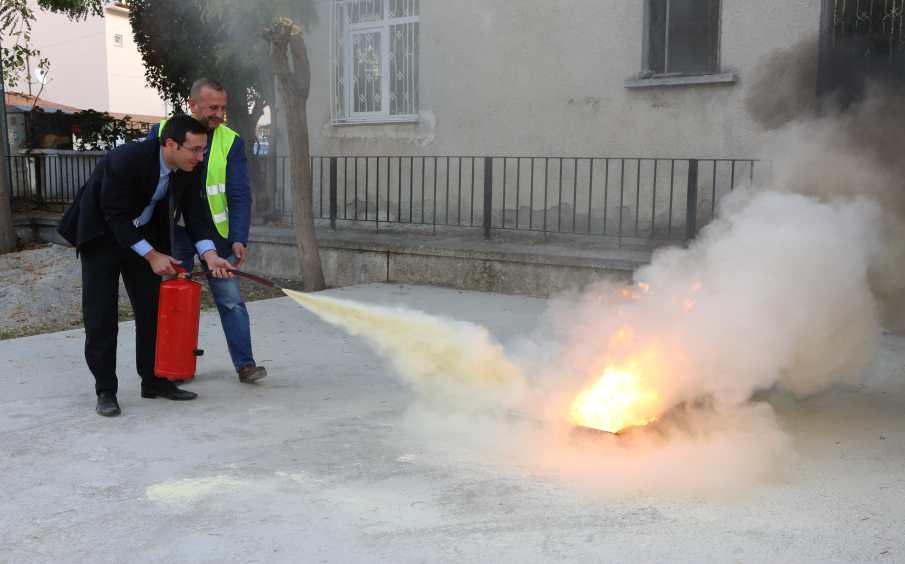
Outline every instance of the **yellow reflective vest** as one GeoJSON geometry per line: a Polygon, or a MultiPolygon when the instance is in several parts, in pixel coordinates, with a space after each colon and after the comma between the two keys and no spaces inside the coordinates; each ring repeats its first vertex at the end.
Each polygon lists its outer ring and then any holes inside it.
{"type": "MultiPolygon", "coordinates": [[[[222,124],[213,130],[213,138],[209,153],[206,158],[207,173],[205,183],[207,198],[213,222],[220,236],[226,239],[229,233],[228,208],[228,202],[226,192],[226,171],[228,154],[238,134],[227,126],[222,124]]],[[[158,134],[159,138],[167,120],[162,120],[159,125],[158,134]]]]}

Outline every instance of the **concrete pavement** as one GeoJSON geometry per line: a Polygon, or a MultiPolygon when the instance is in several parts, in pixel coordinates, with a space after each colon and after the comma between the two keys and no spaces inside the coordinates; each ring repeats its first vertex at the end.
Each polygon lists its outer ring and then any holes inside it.
{"type": "MultiPolygon", "coordinates": [[[[443,426],[414,428],[412,392],[397,380],[388,366],[359,340],[322,323],[287,298],[250,303],[256,354],[271,374],[260,386],[239,385],[230,367],[216,313],[202,314],[202,347],[206,349],[196,381],[186,387],[201,394],[199,400],[185,403],[140,399],[134,369],[133,324],[122,323],[119,361],[121,417],[107,420],[93,414],[93,383],[82,358],[83,335],[80,330],[0,342],[0,473],[0,562],[679,562],[788,562],[905,561],[905,339],[887,335],[865,386],[838,390],[804,402],[778,396],[770,398],[796,454],[780,477],[747,486],[734,495],[601,494],[527,464],[490,456],[443,426]]],[[[334,290],[329,294],[369,303],[399,304],[484,325],[504,344],[531,330],[545,311],[544,300],[432,288],[375,284],[334,290]]],[[[681,469],[663,467],[664,476],[681,469]]]]}

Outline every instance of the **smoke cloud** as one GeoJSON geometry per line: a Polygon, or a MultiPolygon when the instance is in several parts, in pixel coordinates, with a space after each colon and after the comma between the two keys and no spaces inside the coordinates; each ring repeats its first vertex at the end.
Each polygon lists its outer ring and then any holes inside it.
{"type": "Polygon", "coordinates": [[[420,398],[407,417],[411,432],[425,434],[427,445],[441,443],[470,449],[477,460],[490,460],[571,481],[607,496],[650,494],[700,495],[743,492],[745,486],[780,476],[792,456],[789,437],[761,392],[783,389],[799,397],[814,395],[841,383],[856,383],[874,357],[881,327],[900,328],[905,317],[905,160],[896,155],[905,139],[905,117],[900,93],[881,84],[867,84],[862,98],[845,106],[818,105],[812,95],[816,72],[816,41],[770,57],[759,71],[748,98],[752,116],[764,127],[773,173],[770,185],[739,187],[721,202],[717,217],[689,247],[662,249],[635,275],[636,287],[600,284],[580,295],[554,300],[540,328],[504,349],[481,327],[400,309],[373,308],[347,303],[302,303],[327,320],[365,338],[419,394],[420,398]],[[628,367],[637,373],[645,389],[656,391],[656,422],[615,435],[577,429],[569,419],[570,405],[611,366],[628,367]]]}

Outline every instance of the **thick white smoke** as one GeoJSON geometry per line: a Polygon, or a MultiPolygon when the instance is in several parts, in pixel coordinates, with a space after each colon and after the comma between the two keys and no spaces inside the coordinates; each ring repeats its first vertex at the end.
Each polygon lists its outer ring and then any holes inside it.
{"type": "MultiPolygon", "coordinates": [[[[347,314],[327,319],[365,337],[425,399],[414,406],[408,419],[413,433],[425,433],[428,445],[446,433],[450,444],[472,447],[478,455],[579,482],[605,494],[669,493],[700,494],[743,491],[742,486],[774,477],[790,458],[790,441],[770,406],[757,393],[781,388],[799,396],[813,395],[842,382],[856,382],[874,357],[882,320],[891,328],[905,318],[905,196],[901,187],[905,166],[897,156],[905,124],[890,108],[901,108],[900,99],[876,92],[859,105],[838,113],[808,114],[784,117],[768,137],[773,174],[770,185],[738,188],[721,202],[718,216],[689,247],[661,250],[634,276],[638,284],[627,297],[624,287],[603,283],[582,294],[554,301],[544,326],[504,351],[483,329],[414,312],[371,308],[352,325],[347,314]],[[645,388],[657,392],[657,422],[617,436],[576,431],[568,416],[575,397],[613,365],[639,371],[645,388]],[[509,393],[494,393],[487,367],[500,367],[509,393]]],[[[759,99],[760,110],[779,107],[782,101],[759,99]]]]}
{"type": "MultiPolygon", "coordinates": [[[[774,476],[790,458],[790,442],[768,404],[752,401],[758,391],[781,387],[800,395],[814,394],[838,382],[855,381],[872,359],[880,328],[868,278],[872,262],[882,257],[880,206],[863,199],[825,201],[764,187],[736,191],[724,202],[719,219],[712,223],[688,249],[674,248],[656,253],[650,265],[636,272],[636,279],[650,286],[631,299],[622,298],[619,287],[604,284],[588,291],[578,300],[561,300],[552,311],[553,329],[544,331],[545,346],[548,363],[536,376],[534,400],[520,408],[545,421],[544,431],[518,448],[520,463],[539,462],[543,468],[610,495],[637,493],[703,494],[738,492],[742,486],[774,476]],[[576,435],[563,417],[578,392],[600,376],[606,364],[623,364],[630,358],[650,359],[644,385],[655,389],[664,400],[661,421],[614,438],[576,435]]],[[[524,362],[538,367],[537,357],[524,362]]]]}
{"type": "MultiPolygon", "coordinates": [[[[644,358],[653,369],[643,370],[645,382],[663,394],[665,414],[659,422],[616,439],[598,439],[592,446],[565,432],[528,455],[558,474],[575,478],[611,495],[637,492],[704,493],[745,491],[740,487],[775,475],[791,457],[790,441],[769,404],[757,401],[759,391],[785,389],[800,397],[818,393],[842,382],[856,383],[874,358],[881,324],[900,329],[905,309],[905,193],[902,189],[903,161],[895,155],[905,134],[900,96],[874,85],[865,99],[843,111],[800,114],[769,134],[766,156],[774,166],[771,184],[737,190],[722,202],[717,219],[687,248],[671,248],[655,254],[650,265],[635,273],[644,290],[627,300],[619,297],[620,289],[607,284],[591,289],[578,300],[561,300],[550,315],[553,329],[543,333],[556,344],[542,355],[549,361],[536,380],[537,398],[549,397],[543,417],[548,421],[560,418],[578,391],[599,376],[607,364],[625,365],[627,358],[644,358]]],[[[761,107],[776,107],[780,101],[759,99],[761,107]]]]}

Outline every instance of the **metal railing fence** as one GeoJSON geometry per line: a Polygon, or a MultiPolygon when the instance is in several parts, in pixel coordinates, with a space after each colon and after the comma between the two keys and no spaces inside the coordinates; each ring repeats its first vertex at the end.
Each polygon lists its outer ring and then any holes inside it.
{"type": "MultiPolygon", "coordinates": [[[[334,229],[345,224],[373,225],[375,229],[395,224],[439,228],[481,229],[488,239],[493,231],[520,231],[612,238],[620,245],[652,241],[689,239],[714,216],[720,200],[739,185],[763,183],[770,175],[769,163],[751,159],[688,159],[632,157],[444,156],[313,156],[310,160],[315,217],[329,222],[334,229]]],[[[104,153],[57,152],[10,156],[8,160],[12,179],[12,196],[39,205],[70,202],[104,153]]],[[[257,157],[257,170],[262,171],[253,189],[270,191],[271,211],[266,215],[291,222],[291,169],[289,157],[257,157]]]]}
{"type": "MultiPolygon", "coordinates": [[[[765,182],[769,175],[769,164],[754,159],[689,159],[580,157],[402,156],[315,156],[310,159],[315,216],[330,221],[333,228],[345,222],[372,223],[376,229],[393,224],[481,229],[486,237],[499,230],[596,236],[630,241],[689,239],[715,215],[719,200],[739,185],[765,182]]],[[[291,220],[289,161],[284,157],[277,157],[276,212],[291,220]]]]}
{"type": "Polygon", "coordinates": [[[106,153],[101,151],[37,151],[27,154],[8,155],[7,160],[10,172],[11,188],[11,195],[14,201],[19,200],[41,208],[49,204],[67,204],[73,200],[80,186],[86,182],[96,165],[106,153]]]}

